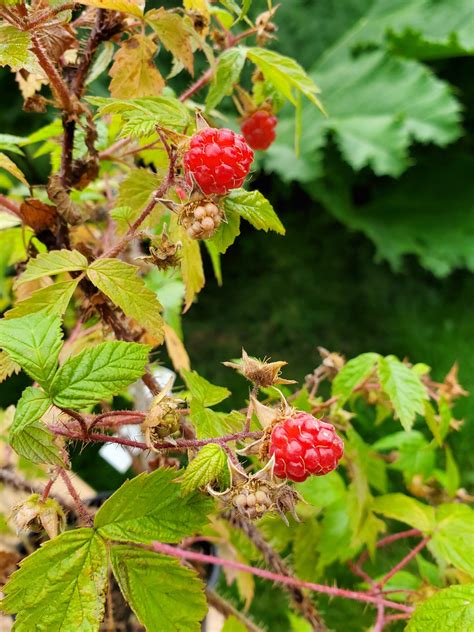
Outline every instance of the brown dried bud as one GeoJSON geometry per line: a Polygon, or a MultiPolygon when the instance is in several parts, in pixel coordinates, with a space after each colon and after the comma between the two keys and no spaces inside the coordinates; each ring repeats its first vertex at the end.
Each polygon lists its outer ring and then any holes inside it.
{"type": "Polygon", "coordinates": [[[450,401],[457,398],[467,396],[470,394],[466,391],[458,381],[458,366],[456,362],[450,370],[446,376],[443,383],[439,385],[438,390],[439,394],[447,400],[450,401]]]}
{"type": "Polygon", "coordinates": [[[261,361],[251,357],[242,348],[242,356],[241,360],[234,362],[223,362],[225,366],[238,370],[241,374],[258,387],[267,387],[278,384],[294,384],[295,380],[287,380],[279,377],[282,367],[288,364],[284,361],[270,362],[266,360],[261,361]]]}
{"type": "Polygon", "coordinates": [[[177,242],[173,243],[169,238],[165,230],[164,230],[161,237],[161,241],[154,246],[150,246],[149,253],[150,251],[150,256],[140,258],[154,265],[159,269],[162,270],[178,266],[180,258],[179,251],[182,245],[181,242],[177,242]]]}
{"type": "Polygon", "coordinates": [[[169,437],[180,430],[180,413],[179,408],[182,401],[168,395],[173,378],[170,378],[170,380],[159,394],[155,398],[149,411],[142,425],[142,429],[144,433],[146,442],[150,449],[154,450],[154,443],[169,437]]]}
{"type": "Polygon", "coordinates": [[[18,532],[24,532],[33,531],[38,532],[44,529],[51,539],[55,537],[64,530],[66,520],[65,515],[60,505],[56,500],[49,498],[43,501],[39,494],[33,494],[25,501],[15,506],[12,511],[12,519],[18,532]]]}
{"type": "Polygon", "coordinates": [[[223,213],[215,203],[208,199],[203,199],[196,201],[192,201],[182,207],[179,218],[179,222],[186,228],[188,236],[192,239],[207,239],[213,235],[224,219],[223,213]]]}

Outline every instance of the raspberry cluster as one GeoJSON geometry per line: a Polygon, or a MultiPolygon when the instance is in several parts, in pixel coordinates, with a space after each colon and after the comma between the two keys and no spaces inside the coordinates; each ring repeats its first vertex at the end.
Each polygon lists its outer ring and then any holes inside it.
{"type": "Polygon", "coordinates": [[[277,124],[277,118],[266,110],[260,110],[255,112],[244,120],[241,126],[241,130],[244,137],[250,147],[255,150],[266,150],[272,144],[276,137],[275,128],[277,124]]]}
{"type": "Polygon", "coordinates": [[[253,159],[253,152],[243,137],[228,129],[205,128],[197,133],[191,138],[189,150],[184,154],[184,165],[187,176],[194,180],[205,195],[215,194],[224,195],[230,190],[241,186],[249,172],[253,159]]]}
{"type": "Polygon", "coordinates": [[[335,469],[343,454],[343,442],[337,434],[333,425],[318,419],[306,412],[300,412],[293,416],[285,419],[275,425],[270,436],[269,451],[270,456],[275,455],[275,463],[274,472],[277,477],[289,479],[296,482],[302,482],[311,474],[320,476],[328,473],[335,469]]]}
{"type": "Polygon", "coordinates": [[[233,498],[232,502],[236,509],[245,514],[250,519],[257,519],[264,515],[272,506],[273,502],[270,496],[270,490],[263,486],[261,488],[254,491],[244,488],[233,498]]]}
{"type": "Polygon", "coordinates": [[[207,202],[195,207],[191,216],[191,221],[188,225],[187,230],[188,235],[193,239],[206,239],[213,235],[221,223],[221,212],[215,204],[211,202],[207,202]]]}

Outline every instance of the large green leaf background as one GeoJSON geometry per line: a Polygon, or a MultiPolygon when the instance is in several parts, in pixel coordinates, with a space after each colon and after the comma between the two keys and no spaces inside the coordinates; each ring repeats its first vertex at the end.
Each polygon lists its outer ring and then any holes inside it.
{"type": "Polygon", "coordinates": [[[444,147],[457,141],[463,134],[463,94],[441,76],[448,58],[471,55],[474,50],[474,33],[472,27],[472,4],[467,0],[349,0],[340,7],[311,8],[312,18],[305,26],[302,2],[293,0],[284,5],[280,16],[283,32],[280,40],[290,54],[298,50],[299,60],[304,40],[304,61],[322,92],[321,97],[328,114],[326,118],[307,104],[303,105],[303,136],[299,160],[290,160],[294,135],[294,119],[289,109],[282,113],[276,142],[263,160],[265,171],[278,173],[283,180],[300,182],[314,200],[351,228],[363,231],[376,245],[378,254],[398,270],[406,254],[415,254],[423,266],[438,276],[444,276],[460,266],[473,270],[472,251],[473,240],[471,227],[474,197],[470,186],[462,176],[471,168],[463,144],[440,157],[428,147],[420,150],[419,145],[444,147]],[[362,186],[370,188],[366,202],[354,204],[354,192],[362,186]],[[321,25],[322,41],[308,34],[315,22],[321,25]],[[371,178],[368,185],[367,169],[384,179],[371,178]],[[453,189],[460,193],[452,200],[453,189]]]}

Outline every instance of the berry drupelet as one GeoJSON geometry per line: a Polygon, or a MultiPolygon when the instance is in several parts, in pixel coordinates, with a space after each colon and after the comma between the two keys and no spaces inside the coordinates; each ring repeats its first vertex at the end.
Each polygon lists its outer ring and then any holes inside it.
{"type": "Polygon", "coordinates": [[[343,454],[343,442],[337,434],[333,425],[318,419],[306,412],[299,412],[294,416],[284,419],[275,425],[270,436],[269,451],[270,456],[275,455],[274,474],[281,478],[287,478],[296,482],[302,482],[311,474],[319,476],[329,473],[336,468],[343,454]]]}
{"type": "Polygon", "coordinates": [[[224,196],[229,190],[241,187],[249,172],[253,159],[253,152],[242,136],[228,129],[205,128],[197,133],[191,138],[190,147],[184,156],[185,173],[193,179],[205,195],[215,194],[224,196]]]}

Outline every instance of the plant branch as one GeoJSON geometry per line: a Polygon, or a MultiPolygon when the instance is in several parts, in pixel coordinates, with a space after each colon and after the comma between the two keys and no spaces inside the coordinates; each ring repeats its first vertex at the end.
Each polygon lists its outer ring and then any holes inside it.
{"type": "Polygon", "coordinates": [[[19,206],[14,202],[2,195],[0,195],[0,205],[8,211],[21,219],[20,210],[19,206]]]}
{"type": "MultiPolygon", "coordinates": [[[[249,521],[245,517],[234,511],[224,513],[224,517],[235,527],[243,531],[256,547],[261,552],[268,567],[280,575],[287,577],[293,577],[292,573],[280,556],[266,541],[259,530],[249,521]]],[[[300,612],[303,617],[307,620],[316,632],[325,632],[327,628],[321,616],[317,611],[310,598],[299,587],[284,585],[291,598],[294,609],[300,612]]]]}
{"type": "Polygon", "coordinates": [[[153,542],[152,546],[155,551],[159,553],[166,554],[181,559],[228,567],[238,571],[246,572],[265,579],[283,584],[300,588],[305,588],[312,591],[336,597],[345,598],[365,603],[378,604],[406,613],[410,613],[414,610],[411,607],[361,592],[313,583],[295,578],[286,576],[230,560],[223,559],[216,556],[184,550],[170,545],[157,542],[153,542]]]}
{"type": "Polygon", "coordinates": [[[36,56],[40,65],[46,74],[50,82],[52,90],[59,102],[63,110],[69,114],[74,113],[74,105],[67,86],[57,69],[51,61],[43,47],[38,34],[32,32],[31,37],[31,49],[36,56]]]}
{"type": "MultiPolygon", "coordinates": [[[[7,468],[0,468],[0,482],[13,488],[30,494],[35,493],[42,496],[46,493],[49,482],[47,483],[45,487],[30,482],[13,472],[7,468]]],[[[48,495],[55,499],[69,511],[74,514],[77,513],[74,505],[70,503],[62,497],[56,494],[51,494],[48,490],[48,495]]]]}
{"type": "Polygon", "coordinates": [[[64,469],[60,467],[59,474],[63,480],[70,495],[74,502],[77,509],[77,512],[80,517],[87,526],[93,526],[93,521],[90,515],[82,501],[78,493],[74,487],[68,475],[64,469]]]}
{"type": "Polygon", "coordinates": [[[420,541],[407,555],[386,574],[378,583],[380,587],[384,586],[393,576],[407,565],[426,545],[430,541],[430,536],[427,536],[420,541]]]}

